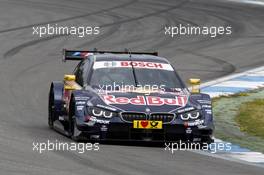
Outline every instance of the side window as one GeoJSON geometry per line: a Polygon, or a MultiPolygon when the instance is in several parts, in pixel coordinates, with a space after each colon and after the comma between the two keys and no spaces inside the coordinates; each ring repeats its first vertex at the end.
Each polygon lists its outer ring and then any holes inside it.
{"type": "Polygon", "coordinates": [[[79,85],[83,86],[83,77],[84,65],[84,61],[81,61],[77,66],[75,70],[74,69],[74,74],[76,77],[76,81],[79,85]]]}

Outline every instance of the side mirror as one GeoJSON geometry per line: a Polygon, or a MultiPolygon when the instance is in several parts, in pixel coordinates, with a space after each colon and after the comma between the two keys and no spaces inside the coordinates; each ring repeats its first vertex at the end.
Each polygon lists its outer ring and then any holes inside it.
{"type": "Polygon", "coordinates": [[[194,93],[200,93],[200,79],[196,79],[192,78],[188,80],[190,81],[189,82],[191,86],[191,92],[194,93]]]}
{"type": "Polygon", "coordinates": [[[77,88],[73,85],[71,84],[73,83],[69,83],[76,80],[76,76],[74,75],[66,75],[68,74],[64,75],[64,89],[67,90],[74,90],[77,88]]]}
{"type": "Polygon", "coordinates": [[[64,75],[64,81],[75,81],[76,80],[76,76],[74,75],[68,75],[70,74],[66,75],[68,74],[64,75]]]}

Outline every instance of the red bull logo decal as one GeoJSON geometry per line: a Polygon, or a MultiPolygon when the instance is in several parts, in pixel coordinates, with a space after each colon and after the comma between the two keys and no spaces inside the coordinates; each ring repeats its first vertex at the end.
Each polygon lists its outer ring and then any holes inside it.
{"type": "Polygon", "coordinates": [[[177,96],[174,98],[165,98],[153,96],[138,96],[134,98],[122,97],[116,97],[113,95],[103,95],[103,100],[108,104],[122,104],[143,105],[157,106],[168,105],[181,106],[185,106],[187,102],[187,96],[177,96]]]}

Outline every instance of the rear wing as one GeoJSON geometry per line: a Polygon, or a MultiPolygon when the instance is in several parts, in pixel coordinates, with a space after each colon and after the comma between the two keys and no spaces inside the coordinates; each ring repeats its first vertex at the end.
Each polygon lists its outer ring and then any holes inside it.
{"type": "Polygon", "coordinates": [[[113,54],[142,54],[158,56],[158,52],[131,52],[127,50],[123,51],[124,52],[114,51],[104,51],[96,50],[96,49],[91,51],[87,50],[88,51],[80,50],[69,50],[63,49],[63,60],[64,62],[68,60],[79,61],[87,58],[88,56],[98,54],[112,53],[113,54]]]}

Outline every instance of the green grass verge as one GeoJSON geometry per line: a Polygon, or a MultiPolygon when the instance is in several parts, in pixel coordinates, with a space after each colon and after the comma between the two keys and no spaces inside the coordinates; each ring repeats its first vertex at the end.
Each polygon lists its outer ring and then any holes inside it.
{"type": "Polygon", "coordinates": [[[264,99],[257,99],[252,101],[244,103],[240,106],[239,111],[235,119],[235,121],[239,124],[241,131],[248,133],[251,135],[260,137],[264,139],[264,99]]]}
{"type": "MultiPolygon", "coordinates": [[[[247,93],[237,94],[233,96],[217,98],[213,100],[213,109],[216,129],[215,130],[215,136],[220,139],[237,144],[250,149],[256,151],[264,152],[264,138],[254,132],[255,134],[249,132],[249,128],[243,126],[251,126],[252,130],[254,130],[254,124],[243,123],[243,124],[238,121],[240,118],[240,113],[244,111],[246,112],[248,111],[244,106],[255,100],[260,99],[264,99],[264,89],[254,92],[247,93]]],[[[261,129],[263,129],[263,125],[258,125],[260,129],[256,132],[258,133],[262,132],[261,129]]],[[[260,106],[262,110],[264,107],[263,105],[260,106]]],[[[244,117],[248,117],[247,113],[244,117]]],[[[263,114],[262,116],[262,122],[263,120],[263,114]]],[[[247,122],[244,119],[243,122],[247,122]]]]}

